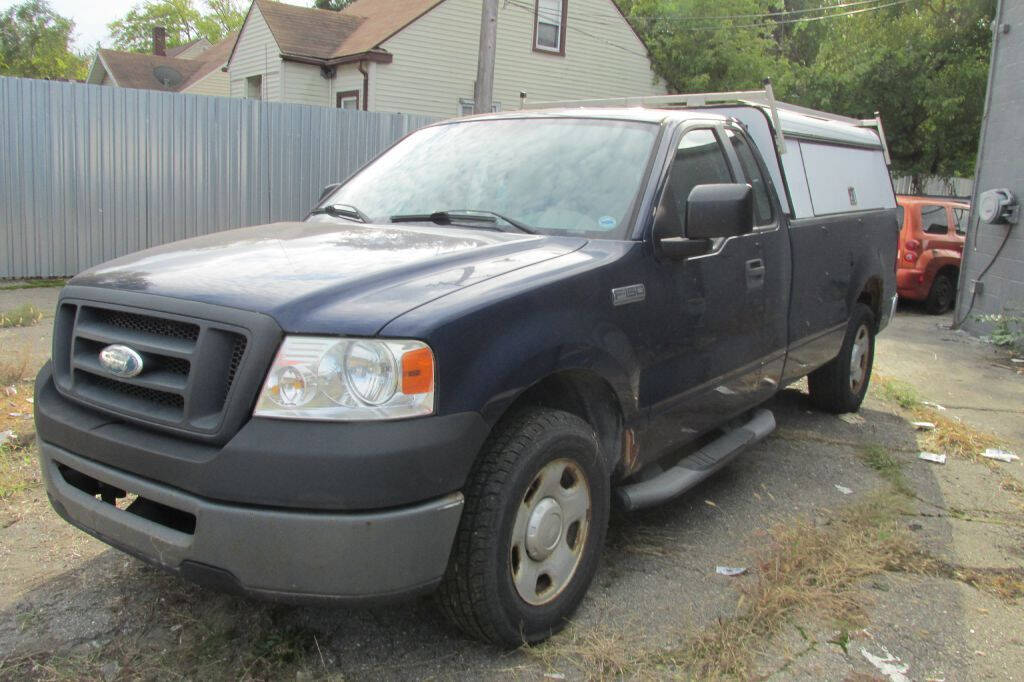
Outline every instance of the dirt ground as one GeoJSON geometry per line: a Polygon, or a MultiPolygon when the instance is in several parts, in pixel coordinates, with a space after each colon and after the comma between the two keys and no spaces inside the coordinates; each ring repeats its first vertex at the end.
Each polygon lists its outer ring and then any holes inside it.
{"type": "MultiPolygon", "coordinates": [[[[214,593],[161,573],[69,527],[50,508],[36,474],[0,500],[0,678],[211,679],[557,679],[694,677],[687,656],[701,656],[698,646],[737,621],[751,625],[743,646],[748,666],[717,671],[726,677],[820,680],[933,680],[1016,679],[1024,676],[1024,460],[1004,464],[951,454],[944,466],[918,460],[917,453],[930,441],[909,423],[927,413],[948,420],[949,430],[974,429],[994,435],[1001,445],[1024,456],[1024,378],[1004,352],[947,328],[951,320],[904,308],[878,341],[874,386],[857,418],[846,420],[812,411],[800,386],[785,390],[771,402],[779,430],[699,488],[660,508],[633,514],[614,513],[602,567],[573,624],[545,645],[505,652],[466,639],[438,616],[429,599],[384,608],[352,610],[271,605],[214,593]],[[805,551],[785,529],[806,528],[809,535],[837,532],[844,510],[869,507],[895,496],[901,499],[893,525],[856,535],[846,555],[853,564],[858,544],[890,547],[893,535],[912,548],[858,572],[845,564],[824,569],[818,560],[787,604],[768,628],[769,616],[749,610],[763,586],[786,580],[787,558],[805,551]],[[748,567],[743,577],[716,575],[717,565],[748,567]],[[799,596],[828,589],[840,597],[815,603],[799,596]],[[848,576],[842,585],[822,585],[821,575],[848,576]],[[920,405],[921,399],[940,404],[945,410],[920,405]]],[[[36,366],[46,358],[56,290],[0,291],[0,310],[32,301],[50,315],[37,327],[0,331],[0,361],[27,354],[36,366]]],[[[30,411],[31,382],[21,382],[3,413],[30,411]]],[[[9,471],[24,471],[34,455],[31,447],[4,454],[9,471]]]]}

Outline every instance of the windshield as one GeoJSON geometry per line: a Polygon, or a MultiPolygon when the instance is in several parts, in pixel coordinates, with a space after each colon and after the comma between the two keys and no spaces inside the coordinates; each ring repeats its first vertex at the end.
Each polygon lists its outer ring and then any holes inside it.
{"type": "Polygon", "coordinates": [[[529,119],[468,121],[425,128],[409,136],[347,182],[322,204],[344,204],[356,207],[375,222],[388,222],[392,216],[427,215],[441,211],[489,211],[521,223],[534,231],[550,234],[580,234],[592,237],[623,238],[631,206],[636,197],[659,129],[657,124],[589,119],[529,119]]]}

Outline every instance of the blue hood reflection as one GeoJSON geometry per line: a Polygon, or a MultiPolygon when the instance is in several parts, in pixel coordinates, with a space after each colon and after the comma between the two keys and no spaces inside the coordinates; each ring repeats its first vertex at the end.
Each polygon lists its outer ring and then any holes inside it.
{"type": "Polygon", "coordinates": [[[302,223],[280,223],[225,231],[145,250],[89,269],[71,280],[74,285],[122,289],[237,308],[270,314],[287,331],[373,335],[389,321],[407,311],[446,294],[507,272],[572,252],[587,243],[581,238],[540,236],[455,227],[401,225],[356,225],[316,219],[302,223]]]}

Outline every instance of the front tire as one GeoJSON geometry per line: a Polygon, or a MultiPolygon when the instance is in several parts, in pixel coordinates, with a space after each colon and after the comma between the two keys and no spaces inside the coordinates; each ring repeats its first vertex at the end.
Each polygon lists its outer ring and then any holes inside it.
{"type": "Polygon", "coordinates": [[[842,347],[838,356],[827,364],[812,372],[808,377],[809,395],[812,404],[819,409],[837,414],[857,411],[866,395],[872,370],[875,341],[875,318],[870,308],[858,302],[853,308],[842,347]]]}
{"type": "Polygon", "coordinates": [[[542,641],[562,628],[582,600],[596,572],[604,542],[610,506],[610,479],[593,430],[580,418],[559,410],[532,408],[516,414],[498,425],[484,446],[465,489],[466,503],[449,564],[437,596],[442,610],[452,622],[472,637],[509,647],[542,641]]]}

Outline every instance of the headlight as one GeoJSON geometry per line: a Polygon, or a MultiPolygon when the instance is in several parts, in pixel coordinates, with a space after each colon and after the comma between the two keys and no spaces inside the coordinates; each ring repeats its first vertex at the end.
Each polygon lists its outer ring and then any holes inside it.
{"type": "Polygon", "coordinates": [[[254,416],[316,420],[369,420],[396,419],[432,414],[434,407],[434,360],[430,348],[421,342],[409,340],[379,340],[308,336],[287,336],[283,342],[269,371],[254,412],[254,416]]]}

